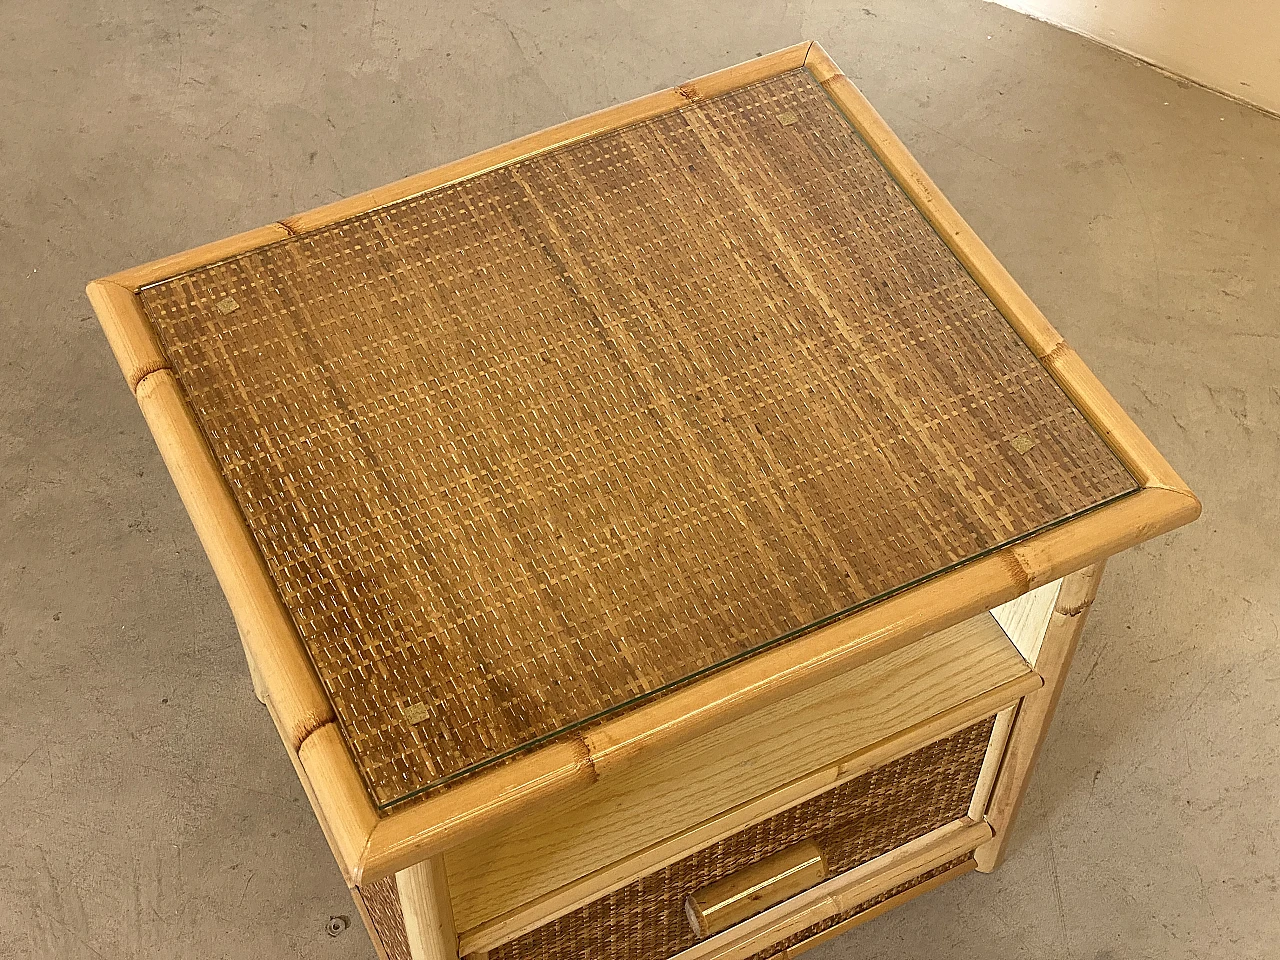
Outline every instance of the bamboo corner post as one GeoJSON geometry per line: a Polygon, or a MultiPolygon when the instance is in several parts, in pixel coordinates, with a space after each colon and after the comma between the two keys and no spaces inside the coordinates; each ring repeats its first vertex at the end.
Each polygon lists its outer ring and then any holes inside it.
{"type": "Polygon", "coordinates": [[[986,812],[986,818],[995,831],[993,839],[974,852],[978,871],[991,872],[1000,864],[1008,850],[1008,840],[1055,713],[1080,636],[1097,593],[1105,564],[1097,563],[1063,579],[1054,599],[1052,611],[1044,630],[1033,665],[1045,682],[1043,687],[1025,697],[1014,718],[986,812]]]}
{"type": "MultiPolygon", "coordinates": [[[[697,878],[662,894],[679,916],[650,960],[743,960],[778,946],[786,958],[963,873],[1000,864],[1107,557],[1198,517],[1196,497],[960,216],[864,97],[816,42],[805,42],[343,200],[92,282],[87,293],[235,616],[256,696],[268,709],[383,960],[508,959],[518,943],[585,942],[586,922],[629,923],[625,904],[662,878],[697,878]],[[953,339],[985,330],[976,358],[1006,357],[976,384],[943,377],[957,365],[913,354],[913,384],[940,390],[933,408],[954,411],[856,456],[839,445],[924,406],[865,363],[875,414],[816,438],[816,454],[794,465],[783,456],[822,417],[852,410],[844,381],[822,402],[823,367],[799,367],[760,418],[732,388],[708,399],[707,381],[766,392],[809,348],[756,355],[817,331],[857,356],[864,318],[832,293],[828,267],[856,261],[842,226],[872,212],[860,208],[810,234],[806,222],[859,196],[883,198],[886,246],[909,224],[923,268],[880,277],[886,285],[944,270],[974,309],[934,323],[953,339]],[[777,587],[787,629],[659,684],[639,666],[607,689],[579,688],[565,727],[484,753],[528,717],[554,713],[564,678],[624,656],[658,672],[664,657],[646,658],[645,613],[678,601],[702,612],[736,583],[776,566],[772,581],[692,617],[684,645],[777,587]],[[658,498],[698,519],[684,528],[638,509],[662,475],[605,477],[611,527],[530,544],[522,540],[577,521],[519,470],[581,427],[595,431],[563,447],[562,462],[619,436],[630,454],[648,442],[666,468],[700,465],[658,498]],[[849,830],[856,787],[875,803],[893,793],[881,777],[919,775],[932,820],[899,823],[896,847],[877,857],[836,865],[819,829],[849,830]],[[492,619],[509,599],[524,619],[503,638],[541,637],[544,646],[519,663],[458,648],[456,659],[421,660],[466,630],[445,624],[394,663],[379,652],[438,610],[464,610],[468,630],[492,619]],[[458,327],[491,323],[499,289],[526,276],[543,278],[509,294],[517,333],[532,335],[535,313],[568,327],[581,307],[594,318],[554,356],[555,329],[498,351],[436,343],[422,318],[457,313],[458,327]],[[916,463],[928,483],[948,469],[957,497],[914,512],[935,524],[916,537],[891,503],[866,535],[834,537],[846,513],[822,505],[861,503],[916,463]],[[1016,373],[1069,432],[1053,437],[946,426],[1016,373]],[[496,405],[451,386],[414,408],[446,375],[423,364],[477,365],[479,383],[523,386],[506,441],[550,431],[523,459],[497,447],[469,463],[496,405]],[[504,242],[499,259],[465,265],[487,285],[483,317],[465,297],[446,305],[431,270],[463,282],[433,259],[462,221],[476,230],[490,211],[505,224],[536,211],[541,233],[504,229],[456,243],[473,258],[504,242]],[[649,236],[635,209],[677,209],[671,196],[623,209],[607,206],[653,187],[641,162],[618,183],[597,182],[634,152],[660,164],[684,151],[660,188],[695,190],[683,228],[649,236]],[[839,173],[875,188],[829,195],[804,217],[795,206],[810,187],[768,190],[826,157],[839,173]],[[445,452],[419,465],[463,464],[463,473],[425,493],[411,487],[420,472],[392,479],[379,458],[396,450],[445,452]],[[530,555],[550,561],[585,543],[593,552],[512,599],[484,593],[487,583],[526,582],[530,555]],[[614,423],[612,410],[553,420],[587,395],[653,398],[644,415],[614,423]],[[646,258],[669,242],[699,241],[717,197],[729,197],[703,247],[647,274],[646,258]],[[455,562],[487,516],[501,514],[511,531],[473,566],[455,562]],[[440,498],[474,490],[451,541],[422,549],[421,532],[442,530],[440,498]],[[617,597],[622,573],[639,567],[690,593],[617,597]],[[674,550],[720,551],[697,576],[668,577],[661,563],[674,550]],[[892,466],[809,501],[803,492],[883,455],[892,466]],[[674,362],[653,360],[655,333],[697,315],[674,362]],[[386,535],[351,546],[374,525],[365,499],[395,489],[386,535]],[[478,678],[477,695],[429,730],[421,718],[478,678]],[[960,552],[939,525],[961,506],[973,513],[950,533],[989,530],[960,552]],[[398,243],[436,231],[432,255],[393,264],[398,243]],[[989,484],[947,457],[962,447],[992,458],[989,484]],[[619,316],[636,304],[663,317],[631,339],[619,316]],[[538,592],[608,568],[558,607],[538,592]],[[407,423],[442,423],[457,412],[456,434],[392,436],[407,423]],[[748,497],[710,509],[739,463],[748,497]],[[563,187],[576,149],[584,152],[568,202],[536,193],[563,187]],[[609,227],[586,254],[567,224],[609,227]],[[557,363],[593,389],[554,394],[557,363]],[[628,534],[662,527],[655,542],[612,555],[628,534]],[[323,389],[283,396],[312,369],[324,371],[323,389]],[[550,643],[560,617],[576,632],[560,655],[550,643]],[[362,607],[388,578],[404,575],[392,598],[362,607]],[[366,637],[367,624],[406,608],[410,616],[366,637]],[[735,460],[715,460],[753,416],[735,460]],[[665,387],[685,366],[717,376],[665,387]],[[737,778],[709,759],[729,756],[753,771],[737,778]],[[705,859],[733,848],[742,861],[731,871],[705,859]],[[607,623],[616,635],[592,647],[588,623],[607,623]],[[813,817],[813,828],[793,837],[786,817],[813,817]],[[357,437],[319,453],[359,417],[357,437]],[[442,199],[468,189],[465,218],[442,199]],[[837,245],[820,265],[808,259],[815,243],[837,245]],[[562,654],[578,671],[538,672],[562,654]],[[752,218],[736,237],[726,225],[745,208],[752,218]],[[354,328],[389,303],[374,333],[354,328]],[[381,350],[395,352],[395,364],[361,366],[381,350]],[[831,579],[810,597],[799,591],[819,573],[831,579]],[[1073,488],[1082,463],[1102,480],[1073,488]],[[770,444],[772,416],[790,446],[770,444]],[[288,443],[310,455],[273,460],[288,443]],[[320,489],[310,513],[292,501],[320,489]],[[718,566],[748,556],[733,577],[718,566]],[[441,676],[448,695],[423,694],[441,676]]],[[[555,489],[591,485],[627,458],[594,460],[555,489]]],[[[908,289],[879,303],[938,301],[908,289]]],[[[936,328],[919,329],[903,350],[934,341],[936,328]]],[[[913,812],[885,800],[885,821],[913,812]]]]}
{"type": "Polygon", "coordinates": [[[458,960],[458,941],[454,926],[446,873],[442,859],[434,857],[399,871],[396,876],[398,889],[412,960],[458,960]]]}

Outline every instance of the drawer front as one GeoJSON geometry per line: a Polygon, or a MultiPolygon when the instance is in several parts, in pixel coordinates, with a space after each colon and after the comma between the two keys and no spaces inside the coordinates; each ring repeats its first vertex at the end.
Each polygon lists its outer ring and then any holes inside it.
{"type": "Polygon", "coordinates": [[[759,801],[761,817],[835,784],[837,768],[904,731],[954,711],[964,714],[955,722],[975,722],[987,708],[964,706],[974,701],[990,702],[992,712],[1041,684],[990,614],[986,613],[852,668],[810,689],[717,726],[689,740],[636,755],[571,793],[445,853],[455,924],[469,946],[478,938],[488,949],[533,927],[551,912],[540,911],[539,902],[564,896],[563,909],[575,909],[611,889],[610,873],[626,883],[724,836],[733,830],[711,828],[706,821],[749,801],[759,801]],[[773,803],[767,796],[809,777],[813,784],[773,803]],[[483,927],[500,924],[508,917],[510,933],[492,935],[483,927]],[[672,840],[697,833],[702,836],[688,842],[672,840]],[[597,885],[585,879],[594,875],[605,881],[597,885]]]}
{"type": "Polygon", "coordinates": [[[965,866],[972,868],[972,854],[966,854],[925,872],[859,904],[851,910],[841,913],[776,942],[766,949],[752,955],[746,960],[788,960],[829,937],[837,935],[865,920],[874,918],[879,912],[875,908],[887,909],[906,899],[911,892],[928,885],[930,881],[938,880],[965,866]]]}
{"type": "Polygon", "coordinates": [[[663,868],[491,951],[488,960],[664,960],[697,942],[684,905],[688,895],[804,840],[819,846],[831,875],[845,872],[967,814],[995,719],[990,718],[817,796],[663,868]]]}

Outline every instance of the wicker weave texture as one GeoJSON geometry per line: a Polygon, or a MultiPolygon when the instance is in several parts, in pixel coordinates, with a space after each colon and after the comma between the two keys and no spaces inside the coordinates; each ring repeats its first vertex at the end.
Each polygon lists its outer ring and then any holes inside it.
{"type": "Polygon", "coordinates": [[[966,815],[994,723],[992,717],[731,836],[543,926],[491,952],[489,960],[663,960],[697,942],[682,906],[685,896],[800,840],[812,839],[822,849],[831,874],[844,872],[966,815]]]}
{"type": "Polygon", "coordinates": [[[142,302],[319,672],[371,794],[383,806],[1131,490],[1134,482],[803,68],[617,131],[597,135],[143,289],[142,302]]]}
{"type": "Polygon", "coordinates": [[[393,875],[360,887],[358,892],[364,904],[373,928],[370,932],[372,938],[379,942],[387,960],[412,960],[403,914],[399,899],[396,877],[393,875]]]}

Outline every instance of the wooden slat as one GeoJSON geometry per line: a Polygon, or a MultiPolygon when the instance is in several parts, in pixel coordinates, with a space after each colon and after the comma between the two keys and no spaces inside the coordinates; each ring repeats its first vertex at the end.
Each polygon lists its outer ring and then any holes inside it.
{"type": "MultiPolygon", "coordinates": [[[[617,863],[741,803],[823,770],[827,775],[808,786],[816,792],[833,786],[842,759],[992,690],[1032,676],[1030,670],[988,613],[973,619],[667,751],[642,758],[614,777],[604,777],[554,805],[452,850],[445,857],[459,928],[467,931],[598,869],[617,863]]],[[[600,888],[579,890],[579,898],[605,893],[600,888]]],[[[675,851],[672,860],[696,848],[675,851]]]]}

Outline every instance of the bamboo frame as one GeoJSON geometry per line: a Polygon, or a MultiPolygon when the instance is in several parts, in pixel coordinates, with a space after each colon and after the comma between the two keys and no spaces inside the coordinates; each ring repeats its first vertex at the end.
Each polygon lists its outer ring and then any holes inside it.
{"type": "MultiPolygon", "coordinates": [[[[676,743],[967,618],[1196,518],[1201,510],[1198,500],[941,194],[876,112],[815,42],[802,44],[561,125],[379,189],[92,282],[87,291],[128,384],[134,392],[235,615],[261,698],[270,704],[283,740],[295,754],[345,877],[354,886],[396,873],[580,784],[611,775],[639,753],[676,743]],[[150,284],[586,136],[617,128],[800,66],[807,67],[1057,382],[1139,482],[1141,489],[1073,520],[1015,543],[593,727],[589,732],[550,744],[388,813],[377,812],[365,791],[304,647],[140,305],[137,291],[150,284]]],[[[992,803],[998,847],[1016,808],[998,785],[992,803]]]]}
{"type": "Polygon", "coordinates": [[[443,860],[439,857],[432,857],[397,873],[397,888],[404,919],[412,960],[458,960],[458,947],[443,860]]]}
{"type": "Polygon", "coordinates": [[[977,870],[990,873],[1003,860],[1012,826],[1020,809],[1029,781],[1054,715],[1078,641],[1097,591],[1105,564],[1100,562],[1063,579],[1033,666],[1045,681],[1042,688],[1024,698],[1009,732],[985,814],[994,831],[994,838],[975,852],[977,870]]]}
{"type": "Polygon", "coordinates": [[[1019,704],[1015,704],[1001,711],[997,715],[980,772],[970,804],[968,815],[973,820],[981,820],[985,817],[1010,734],[1018,711],[1019,704]]]}

